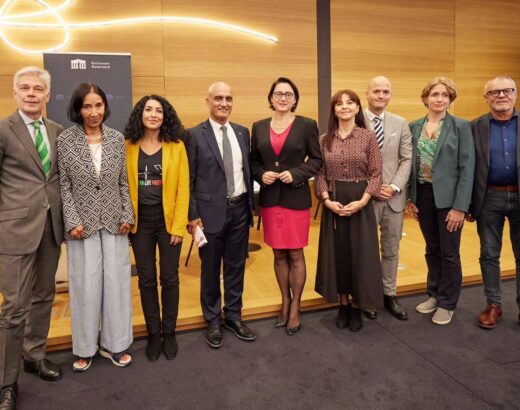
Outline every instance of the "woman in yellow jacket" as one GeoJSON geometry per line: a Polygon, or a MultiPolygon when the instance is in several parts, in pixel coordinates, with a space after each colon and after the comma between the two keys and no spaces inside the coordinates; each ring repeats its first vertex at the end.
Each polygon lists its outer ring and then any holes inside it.
{"type": "Polygon", "coordinates": [[[175,332],[179,300],[179,277],[178,272],[180,252],[188,220],[189,194],[189,165],[184,143],[185,131],[172,105],[165,98],[155,95],[150,95],[142,98],[134,107],[125,130],[128,179],[131,199],[136,224],[131,228],[130,238],[136,262],[141,301],[148,334],[146,354],[150,361],[157,361],[162,349],[167,359],[174,359],[178,349],[175,332]],[[160,309],[157,285],[156,258],[156,246],[159,248],[162,315],[160,309]]]}

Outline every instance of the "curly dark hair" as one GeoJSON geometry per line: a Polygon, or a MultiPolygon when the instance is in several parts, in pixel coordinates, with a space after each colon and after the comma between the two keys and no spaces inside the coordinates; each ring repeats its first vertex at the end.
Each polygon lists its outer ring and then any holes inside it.
{"type": "Polygon", "coordinates": [[[143,136],[145,131],[142,119],[144,108],[146,104],[149,100],[155,100],[159,102],[163,109],[163,113],[164,117],[163,122],[160,128],[159,140],[165,142],[177,142],[180,140],[185,141],[187,136],[187,132],[181,122],[174,108],[168,100],[158,95],[153,94],[142,97],[135,105],[130,115],[128,122],[125,127],[124,138],[133,142],[131,143],[137,143],[143,136]]]}

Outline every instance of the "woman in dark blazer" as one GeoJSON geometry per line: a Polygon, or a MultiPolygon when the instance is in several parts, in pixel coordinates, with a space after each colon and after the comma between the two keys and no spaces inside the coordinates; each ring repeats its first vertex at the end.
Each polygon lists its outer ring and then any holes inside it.
{"type": "Polygon", "coordinates": [[[416,307],[417,312],[425,314],[434,312],[432,323],[443,325],[450,323],[460,295],[462,280],[462,274],[460,258],[460,243],[465,214],[468,210],[471,199],[474,169],[474,147],[470,125],[468,121],[451,115],[446,111],[457,96],[454,84],[446,78],[440,77],[429,81],[421,93],[422,100],[428,111],[426,116],[410,124],[413,140],[413,157],[410,193],[410,201],[407,207],[410,214],[418,220],[426,243],[426,261],[428,268],[427,288],[429,299],[416,307]]]}
{"type": "Polygon", "coordinates": [[[303,248],[307,245],[310,222],[311,195],[308,180],[316,174],[322,163],[319,145],[317,123],[311,119],[294,115],[299,99],[299,93],[295,84],[288,78],[280,77],[272,85],[268,95],[269,106],[274,112],[272,117],[254,123],[252,128],[251,163],[253,178],[261,184],[260,195],[260,202],[264,231],[264,241],[273,248],[275,273],[282,297],[282,307],[275,327],[286,327],[287,334],[292,335],[300,330],[301,324],[299,316],[300,302],[306,278],[306,269],[303,248]]]}

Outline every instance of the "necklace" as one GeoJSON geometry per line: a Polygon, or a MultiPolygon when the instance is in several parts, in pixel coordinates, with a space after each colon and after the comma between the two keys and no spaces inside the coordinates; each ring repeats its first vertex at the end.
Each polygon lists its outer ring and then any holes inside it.
{"type": "Polygon", "coordinates": [[[294,116],[290,116],[289,119],[282,123],[278,124],[276,124],[274,119],[271,119],[271,128],[277,133],[282,133],[289,125],[294,119],[295,118],[294,116]]]}

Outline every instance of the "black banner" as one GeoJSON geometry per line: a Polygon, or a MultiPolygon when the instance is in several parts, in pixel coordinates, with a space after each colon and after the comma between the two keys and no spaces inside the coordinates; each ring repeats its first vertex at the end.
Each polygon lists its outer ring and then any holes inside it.
{"type": "Polygon", "coordinates": [[[129,54],[62,53],[44,53],[44,66],[50,73],[52,78],[51,85],[51,97],[47,107],[47,117],[61,124],[66,128],[73,124],[68,120],[66,113],[71,96],[74,90],[80,83],[89,82],[99,85],[106,94],[111,113],[110,118],[106,121],[106,125],[122,132],[132,109],[131,57],[129,54]]]}

